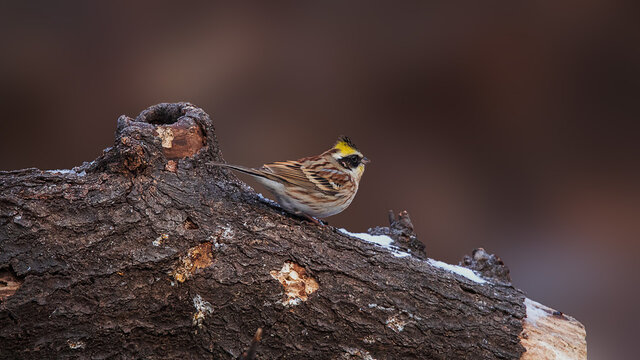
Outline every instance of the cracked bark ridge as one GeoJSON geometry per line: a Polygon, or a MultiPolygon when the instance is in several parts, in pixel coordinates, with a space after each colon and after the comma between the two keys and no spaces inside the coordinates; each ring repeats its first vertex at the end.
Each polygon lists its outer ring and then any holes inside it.
{"type": "Polygon", "coordinates": [[[411,252],[414,256],[425,259],[426,259],[425,245],[419,240],[415,231],[409,215],[406,210],[400,212],[397,217],[394,214],[393,210],[389,210],[389,227],[380,227],[370,228],[367,232],[371,235],[385,235],[394,240],[393,245],[403,250],[411,252]]]}
{"type": "Polygon", "coordinates": [[[0,359],[95,358],[195,358],[236,359],[247,349],[255,348],[254,333],[260,327],[264,334],[256,350],[258,359],[368,359],[518,359],[525,350],[520,341],[525,311],[523,294],[511,286],[495,282],[479,283],[414,256],[399,257],[387,249],[345,235],[330,226],[315,226],[274,208],[226,170],[206,165],[210,162],[223,162],[209,115],[189,103],[154,105],[135,119],[123,116],[118,119],[115,144],[94,161],[69,170],[27,169],[0,173],[0,359]]]}
{"type": "Polygon", "coordinates": [[[460,265],[476,271],[486,278],[494,279],[495,281],[510,285],[511,283],[510,272],[508,268],[499,257],[494,254],[489,254],[482,248],[473,249],[472,256],[466,255],[460,263],[460,265]]]}

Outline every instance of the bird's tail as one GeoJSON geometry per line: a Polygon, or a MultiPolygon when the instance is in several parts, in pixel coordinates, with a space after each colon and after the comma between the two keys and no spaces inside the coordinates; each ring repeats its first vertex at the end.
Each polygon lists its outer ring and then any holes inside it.
{"type": "Polygon", "coordinates": [[[276,180],[273,175],[263,172],[263,171],[238,165],[225,164],[221,163],[209,163],[210,165],[223,167],[230,168],[255,177],[262,178],[270,180],[276,180]]]}

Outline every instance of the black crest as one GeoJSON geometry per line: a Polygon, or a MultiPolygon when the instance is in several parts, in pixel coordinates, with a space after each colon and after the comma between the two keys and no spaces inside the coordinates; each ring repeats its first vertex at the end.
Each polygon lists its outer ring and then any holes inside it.
{"type": "Polygon", "coordinates": [[[338,140],[338,142],[344,142],[351,147],[357,150],[359,150],[357,147],[349,137],[342,135],[341,135],[338,140]]]}

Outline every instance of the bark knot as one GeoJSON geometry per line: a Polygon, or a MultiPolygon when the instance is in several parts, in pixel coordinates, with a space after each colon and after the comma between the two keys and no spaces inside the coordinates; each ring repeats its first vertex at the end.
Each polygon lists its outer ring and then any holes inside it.
{"type": "Polygon", "coordinates": [[[493,254],[490,254],[482,248],[473,249],[472,256],[466,255],[460,263],[460,265],[478,272],[483,277],[495,280],[505,284],[511,284],[511,281],[508,267],[504,263],[499,257],[493,254]]]}
{"type": "Polygon", "coordinates": [[[139,114],[135,119],[124,115],[119,117],[116,133],[115,151],[110,153],[98,163],[112,164],[108,167],[119,173],[122,167],[129,172],[140,173],[149,168],[154,169],[164,169],[175,173],[180,161],[188,158],[192,161],[222,161],[215,136],[213,124],[209,116],[202,110],[189,103],[162,103],[150,107],[139,114]]]}

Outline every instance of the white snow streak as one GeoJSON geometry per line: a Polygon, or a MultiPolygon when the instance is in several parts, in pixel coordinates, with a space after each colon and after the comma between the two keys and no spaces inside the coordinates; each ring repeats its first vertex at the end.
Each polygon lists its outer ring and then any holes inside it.
{"type": "MultiPolygon", "coordinates": [[[[392,245],[393,241],[389,236],[383,235],[373,235],[366,233],[353,233],[343,228],[337,230],[349,236],[358,238],[367,242],[375,244],[388,250],[396,257],[404,257],[411,256],[411,254],[399,250],[394,246],[392,245]]],[[[454,273],[461,276],[478,283],[484,283],[487,282],[473,271],[473,270],[460,266],[448,264],[434,259],[427,259],[427,262],[431,265],[454,273]]]]}
{"type": "Polygon", "coordinates": [[[426,260],[432,265],[451,272],[455,273],[475,282],[481,283],[485,283],[486,281],[478,275],[472,270],[461,266],[453,265],[436,260],[432,259],[426,260]]]}
{"type": "Polygon", "coordinates": [[[45,172],[53,174],[73,175],[75,175],[79,177],[82,177],[86,175],[86,173],[84,170],[79,173],[75,169],[63,169],[49,170],[45,170],[45,172]]]}
{"type": "Polygon", "coordinates": [[[535,325],[537,321],[541,318],[548,316],[549,314],[543,309],[541,304],[532,300],[526,297],[524,303],[526,307],[526,321],[534,325],[535,325]]]}
{"type": "Polygon", "coordinates": [[[385,235],[371,235],[367,233],[352,233],[342,227],[341,229],[337,229],[342,233],[352,237],[358,238],[367,242],[373,243],[382,247],[390,251],[394,256],[399,257],[406,257],[411,255],[406,252],[398,250],[395,246],[391,245],[393,243],[393,239],[385,235]]]}

